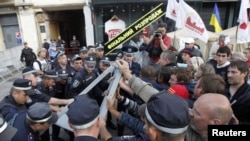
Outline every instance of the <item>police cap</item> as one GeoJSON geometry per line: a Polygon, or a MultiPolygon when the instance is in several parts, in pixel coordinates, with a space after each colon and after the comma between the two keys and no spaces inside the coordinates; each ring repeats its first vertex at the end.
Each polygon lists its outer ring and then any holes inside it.
{"type": "Polygon", "coordinates": [[[42,102],[36,102],[36,103],[29,107],[29,108],[26,115],[27,120],[37,123],[40,123],[47,122],[51,124],[55,123],[57,121],[58,117],[56,113],[52,112],[48,103],[42,102]]]}
{"type": "Polygon", "coordinates": [[[104,48],[104,47],[101,43],[97,43],[96,45],[96,49],[99,50],[103,50],[104,48]]]}
{"type": "Polygon", "coordinates": [[[85,62],[87,66],[95,66],[96,64],[96,58],[93,56],[89,56],[84,59],[84,64],[85,62]]]}
{"type": "Polygon", "coordinates": [[[145,114],[148,121],[155,127],[163,132],[173,134],[180,134],[186,131],[188,127],[190,121],[189,116],[189,110],[188,103],[182,98],[176,95],[170,94],[170,93],[166,91],[162,91],[157,94],[152,96],[147,103],[146,109],[145,110],[145,114]]]}
{"type": "Polygon", "coordinates": [[[134,53],[138,51],[138,49],[136,47],[128,45],[129,46],[124,46],[120,49],[124,52],[125,55],[130,54],[128,55],[133,55],[134,53]]]}
{"type": "Polygon", "coordinates": [[[72,60],[72,62],[76,60],[81,60],[81,57],[77,54],[73,56],[71,60],[72,60]]]}
{"type": "Polygon", "coordinates": [[[69,122],[76,128],[80,129],[84,129],[89,127],[93,125],[97,120],[99,116],[99,113],[100,109],[98,105],[97,101],[90,97],[88,96],[90,95],[84,94],[86,95],[82,95],[76,96],[74,102],[73,102],[68,106],[69,110],[68,109],[67,115],[69,119],[69,122]]]}
{"type": "Polygon", "coordinates": [[[80,50],[80,52],[87,52],[88,51],[87,47],[83,46],[80,50]]]}
{"type": "Polygon", "coordinates": [[[57,72],[54,70],[49,70],[45,72],[44,77],[51,78],[58,78],[58,72],[57,72]]]}
{"type": "Polygon", "coordinates": [[[33,74],[36,76],[40,75],[39,74],[39,72],[38,72],[31,67],[25,67],[22,72],[22,75],[33,74]]]}
{"type": "Polygon", "coordinates": [[[62,79],[67,79],[68,78],[68,74],[67,70],[61,69],[58,71],[58,76],[62,79]]]}
{"type": "Polygon", "coordinates": [[[65,52],[64,51],[60,51],[58,55],[57,54],[57,58],[58,60],[61,56],[65,55],[65,52]]]}
{"type": "Polygon", "coordinates": [[[101,62],[105,65],[110,65],[110,61],[109,57],[102,57],[100,61],[101,62]]]}
{"type": "Polygon", "coordinates": [[[16,79],[14,82],[12,87],[17,90],[22,90],[28,95],[30,95],[35,94],[34,90],[32,88],[32,84],[31,80],[25,79],[16,79]]]}

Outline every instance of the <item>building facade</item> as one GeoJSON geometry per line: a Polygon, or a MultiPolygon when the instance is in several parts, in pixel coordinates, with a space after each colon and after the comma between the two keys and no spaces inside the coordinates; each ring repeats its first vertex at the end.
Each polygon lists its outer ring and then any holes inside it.
{"type": "MultiPolygon", "coordinates": [[[[127,27],[135,21],[160,3],[167,5],[167,1],[163,0],[91,0],[33,0],[2,0],[0,3],[0,40],[0,51],[5,50],[20,45],[25,41],[26,41],[36,52],[43,42],[43,39],[56,39],[59,34],[66,42],[66,48],[68,45],[74,34],[77,38],[81,43],[81,46],[91,45],[97,42],[102,42],[104,43],[108,41],[108,37],[105,31],[105,22],[115,15],[124,21],[126,26],[127,27]]],[[[224,29],[231,27],[237,24],[237,20],[240,4],[240,0],[186,0],[186,2],[196,10],[202,18],[208,30],[213,31],[213,27],[209,25],[210,16],[211,16],[215,2],[217,2],[220,12],[222,27],[224,29]]],[[[150,25],[151,33],[158,22],[166,22],[168,25],[168,30],[171,31],[175,30],[174,22],[164,16],[156,22],[150,25]]],[[[138,40],[138,36],[136,36],[134,40],[138,40]]]]}

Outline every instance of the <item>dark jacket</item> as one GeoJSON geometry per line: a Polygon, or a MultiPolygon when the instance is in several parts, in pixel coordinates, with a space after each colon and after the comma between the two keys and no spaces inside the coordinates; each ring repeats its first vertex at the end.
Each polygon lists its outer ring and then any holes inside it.
{"type": "Polygon", "coordinates": [[[120,117],[118,119],[119,124],[123,125],[127,127],[133,131],[135,133],[144,133],[143,126],[144,126],[144,122],[137,118],[132,116],[132,115],[122,112],[121,111],[120,117]]]}
{"type": "MultiPolygon", "coordinates": [[[[76,73],[74,77],[72,82],[71,83],[69,90],[70,94],[68,98],[72,98],[78,95],[90,84],[94,81],[97,77],[96,73],[94,71],[90,73],[88,73],[85,69],[84,67],[83,69],[77,72],[76,73]]],[[[91,93],[90,91],[89,93],[91,93]]]]}
{"type": "Polygon", "coordinates": [[[140,76],[141,67],[139,63],[132,61],[131,64],[130,69],[132,72],[132,74],[138,77],[140,76]]]}
{"type": "Polygon", "coordinates": [[[20,61],[23,62],[25,61],[27,67],[28,66],[32,66],[33,65],[33,61],[37,59],[36,55],[35,54],[31,48],[23,48],[21,54],[20,61]]]}
{"type": "Polygon", "coordinates": [[[14,99],[12,95],[11,94],[6,96],[5,96],[3,100],[1,101],[0,106],[0,114],[4,117],[6,121],[9,121],[14,115],[14,114],[18,112],[19,111],[28,109],[26,108],[28,107],[24,104],[22,105],[17,103],[14,99]]]}
{"type": "Polygon", "coordinates": [[[230,100],[232,108],[234,113],[234,114],[239,121],[240,124],[243,124],[250,125],[250,85],[245,82],[235,93],[231,99],[230,98],[230,95],[229,88],[226,89],[226,93],[225,94],[230,100]]]}

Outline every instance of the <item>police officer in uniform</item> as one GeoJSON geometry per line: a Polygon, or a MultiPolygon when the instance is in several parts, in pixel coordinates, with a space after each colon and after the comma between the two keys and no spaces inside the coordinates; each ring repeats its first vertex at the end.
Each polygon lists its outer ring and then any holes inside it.
{"type": "MultiPolygon", "coordinates": [[[[138,51],[138,49],[137,48],[133,46],[127,45],[128,46],[123,46],[121,49],[121,50],[123,53],[123,59],[128,63],[129,67],[130,71],[131,69],[131,74],[135,75],[135,76],[139,77],[141,69],[141,68],[140,64],[134,61],[134,53],[138,51]]],[[[126,97],[127,97],[136,101],[138,101],[140,100],[137,95],[133,96],[132,96],[122,89],[121,88],[120,94],[125,96],[126,97]]],[[[118,134],[119,136],[123,135],[124,130],[124,126],[119,124],[118,125],[118,134]]],[[[124,113],[126,109],[125,108],[121,103],[118,103],[118,108],[117,106],[118,111],[124,111],[124,113]]]]}
{"type": "Polygon", "coordinates": [[[89,57],[88,56],[88,51],[87,47],[83,46],[80,50],[80,54],[79,54],[83,61],[84,63],[85,58],[89,57]]]}
{"type": "Polygon", "coordinates": [[[58,73],[54,70],[50,70],[45,72],[43,80],[39,83],[38,84],[37,89],[38,87],[38,90],[45,94],[47,94],[52,97],[56,96],[55,95],[55,84],[56,80],[58,77],[58,73]]]}
{"type": "Polygon", "coordinates": [[[42,131],[47,130],[51,124],[53,124],[57,121],[58,117],[57,114],[52,112],[48,103],[42,102],[38,102],[29,107],[28,111],[23,111],[25,112],[20,113],[16,116],[15,120],[13,123],[13,127],[17,128],[18,130],[14,137],[13,137],[12,141],[40,141],[39,132],[42,131]]]}
{"type": "MultiPolygon", "coordinates": [[[[39,73],[32,68],[28,67],[27,67],[23,69],[22,74],[24,79],[31,80],[32,89],[34,90],[35,94],[29,95],[29,98],[27,102],[26,100],[26,106],[28,106],[28,107],[33,104],[37,102],[44,102],[48,103],[52,105],[66,105],[72,102],[74,100],[72,99],[60,99],[53,97],[50,96],[44,93],[43,93],[37,88],[38,84],[38,78],[39,73]]],[[[54,111],[58,111],[58,108],[54,106],[51,106],[52,110],[54,111]]]]}
{"type": "Polygon", "coordinates": [[[75,138],[74,140],[77,141],[98,141],[98,137],[100,128],[102,128],[100,124],[100,120],[99,113],[100,109],[97,102],[88,95],[80,95],[75,97],[75,101],[68,106],[69,109],[67,113],[69,125],[73,130],[75,138]]]}
{"type": "Polygon", "coordinates": [[[98,67],[100,61],[104,56],[104,47],[101,43],[97,43],[96,47],[95,51],[96,49],[95,53],[96,59],[96,67],[98,67]]]}
{"type": "MultiPolygon", "coordinates": [[[[99,105],[101,105],[103,98],[103,92],[108,89],[109,83],[110,82],[108,82],[111,77],[112,77],[112,73],[110,73],[104,77],[98,84],[98,87],[100,91],[96,93],[96,97],[95,97],[97,100],[99,105]]],[[[102,72],[103,72],[108,68],[110,67],[110,61],[108,57],[102,57],[99,62],[95,70],[95,71],[97,75],[98,76],[102,74],[102,72]]]]}
{"type": "MultiPolygon", "coordinates": [[[[60,99],[64,99],[65,97],[64,92],[65,94],[65,86],[67,82],[68,77],[68,73],[66,72],[67,71],[62,69],[58,71],[58,81],[56,81],[56,85],[55,88],[56,92],[55,93],[55,97],[60,99]]],[[[52,125],[52,137],[53,141],[59,141],[63,139],[59,138],[60,129],[61,129],[60,127],[56,125],[52,125]]]]}
{"type": "MultiPolygon", "coordinates": [[[[94,70],[95,70],[96,62],[95,57],[90,56],[86,58],[84,62],[84,67],[80,71],[76,72],[75,76],[74,76],[72,85],[70,87],[70,98],[72,98],[78,95],[79,94],[90,84],[97,78],[97,76],[94,70]]],[[[89,92],[90,96],[92,92],[89,92]]]]}
{"type": "MultiPolygon", "coordinates": [[[[50,71],[46,71],[43,77],[43,80],[39,83],[38,84],[37,89],[44,94],[46,94],[50,96],[51,97],[55,97],[56,92],[55,85],[56,80],[58,77],[58,73],[54,70],[48,70],[50,71]]],[[[41,139],[44,141],[50,140],[49,131],[50,130],[48,130],[44,132],[42,136],[41,134],[41,139]]],[[[57,105],[58,109],[60,108],[57,105]]]]}
{"type": "MultiPolygon", "coordinates": [[[[95,88],[95,93],[94,91],[95,97],[95,98],[98,102],[98,103],[100,106],[103,100],[104,96],[104,94],[103,96],[104,91],[108,89],[109,84],[109,80],[110,80],[113,74],[111,73],[110,73],[104,77],[98,84],[95,88]]],[[[102,57],[99,62],[95,71],[96,71],[97,75],[98,76],[108,68],[109,68],[111,64],[110,61],[109,57],[102,57]]],[[[116,127],[112,122],[112,117],[110,113],[111,112],[108,112],[107,121],[107,126],[110,127],[110,128],[115,130],[116,128],[116,127]]]]}
{"type": "Polygon", "coordinates": [[[138,49],[136,47],[132,46],[123,46],[121,50],[122,50],[124,55],[123,58],[125,61],[129,63],[130,70],[132,71],[131,73],[136,76],[138,77],[140,76],[141,66],[140,64],[134,61],[134,53],[138,51],[138,49]]]}
{"type": "Polygon", "coordinates": [[[81,58],[78,54],[77,54],[73,56],[71,60],[71,62],[73,70],[67,73],[69,74],[68,77],[67,83],[65,87],[65,97],[68,98],[72,98],[71,93],[73,82],[73,80],[75,76],[76,72],[80,71],[83,67],[83,62],[81,58]]]}
{"type": "Polygon", "coordinates": [[[30,80],[22,79],[16,79],[14,82],[12,87],[10,91],[10,95],[8,95],[1,101],[0,106],[0,114],[4,117],[6,121],[8,121],[13,118],[14,115],[18,112],[27,109],[26,102],[29,98],[30,95],[34,94],[34,92],[32,89],[32,85],[30,80]]]}

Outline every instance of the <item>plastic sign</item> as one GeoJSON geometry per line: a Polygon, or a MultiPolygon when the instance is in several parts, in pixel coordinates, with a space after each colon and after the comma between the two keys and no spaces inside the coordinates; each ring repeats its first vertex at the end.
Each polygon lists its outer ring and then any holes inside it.
{"type": "Polygon", "coordinates": [[[105,43],[105,47],[107,51],[108,52],[104,55],[107,55],[116,49],[116,47],[132,38],[134,36],[141,31],[150,24],[154,22],[164,15],[165,15],[165,7],[162,2],[161,4],[160,4],[150,11],[143,16],[128,27],[122,32],[115,37],[109,41],[105,43]]]}

